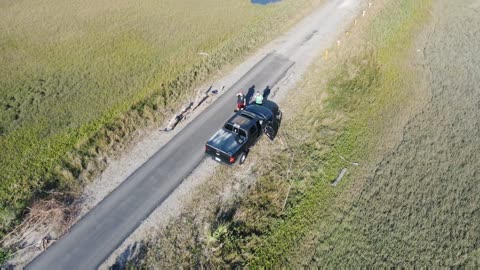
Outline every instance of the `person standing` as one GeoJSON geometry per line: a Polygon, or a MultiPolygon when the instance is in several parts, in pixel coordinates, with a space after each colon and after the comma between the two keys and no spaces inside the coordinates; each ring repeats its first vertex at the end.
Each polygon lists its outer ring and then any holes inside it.
{"type": "Polygon", "coordinates": [[[257,92],[254,98],[255,98],[255,104],[260,105],[264,104],[263,103],[263,98],[264,98],[262,94],[261,95],[259,91],[257,91],[257,92]]]}
{"type": "Polygon", "coordinates": [[[236,95],[237,97],[237,110],[241,110],[245,109],[246,103],[246,99],[244,94],[242,93],[244,92],[241,92],[236,95]]]}

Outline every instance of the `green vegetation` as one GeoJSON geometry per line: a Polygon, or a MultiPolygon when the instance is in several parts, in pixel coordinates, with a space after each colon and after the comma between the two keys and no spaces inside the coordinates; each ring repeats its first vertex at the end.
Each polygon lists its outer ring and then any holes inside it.
{"type": "MultiPolygon", "coordinates": [[[[338,265],[357,265],[367,262],[364,258],[372,255],[367,248],[369,241],[361,235],[347,234],[337,238],[332,231],[336,232],[337,226],[343,225],[346,232],[355,231],[350,227],[357,222],[345,223],[343,214],[349,211],[349,207],[357,203],[356,198],[363,196],[362,189],[356,189],[361,183],[352,181],[361,179],[362,170],[352,164],[353,162],[368,163],[378,146],[378,141],[391,125],[392,115],[408,107],[414,89],[406,91],[410,85],[409,80],[415,81],[415,75],[402,64],[409,59],[410,45],[418,28],[426,20],[429,1],[405,1],[399,2],[389,1],[379,15],[374,18],[363,37],[364,48],[360,49],[333,72],[326,86],[328,93],[325,108],[318,108],[314,103],[306,104],[304,111],[298,114],[294,126],[287,126],[287,130],[298,132],[302,130],[309,131],[290,143],[296,157],[302,157],[302,160],[292,163],[291,167],[300,170],[292,188],[298,190],[296,198],[291,198],[291,205],[282,218],[268,220],[272,227],[260,237],[251,252],[254,256],[249,262],[254,265],[289,264],[291,260],[304,263],[316,263],[338,265]],[[304,241],[310,234],[315,234],[315,244],[324,240],[316,252],[315,261],[304,262],[302,256],[309,256],[293,250],[298,248],[303,251],[309,250],[302,245],[309,245],[304,241]],[[335,189],[330,184],[342,168],[347,168],[350,172],[335,189]],[[333,255],[328,252],[333,249],[339,249],[343,251],[333,255]],[[303,166],[308,162],[316,164],[316,166],[303,166]],[[362,240],[365,245],[352,245],[362,240]]],[[[313,80],[313,87],[322,85],[320,78],[313,80]]],[[[272,182],[272,176],[261,180],[260,184],[272,182]]],[[[363,211],[365,223],[370,221],[369,215],[363,211]]],[[[277,167],[289,167],[287,161],[277,167]]],[[[361,227],[356,232],[365,232],[361,227]]],[[[376,261],[367,261],[370,266],[376,261]]],[[[363,210],[368,211],[368,204],[363,210]]]]}
{"type": "MultiPolygon", "coordinates": [[[[453,9],[449,1],[437,1],[434,5],[434,30],[429,32],[424,57],[428,76],[425,82],[431,95],[419,113],[405,125],[400,143],[376,164],[374,173],[363,182],[359,194],[346,212],[342,222],[333,222],[328,235],[317,235],[316,240],[318,245],[312,258],[318,263],[332,265],[367,265],[379,268],[390,267],[479,268],[479,246],[480,202],[477,170],[470,169],[478,166],[478,159],[472,158],[472,153],[478,153],[477,128],[467,128],[472,121],[468,117],[477,115],[478,97],[472,94],[464,84],[470,84],[473,79],[463,80],[456,71],[444,69],[445,62],[455,67],[468,65],[469,61],[456,60],[463,57],[468,59],[470,53],[479,54],[477,49],[466,49],[459,54],[455,42],[466,44],[461,40],[466,33],[475,32],[478,15],[468,15],[464,10],[458,11],[453,9]],[[456,23],[460,16],[462,20],[454,35],[449,26],[456,23]],[[455,86],[443,86],[453,81],[455,86]],[[475,105],[467,105],[471,99],[475,105]]],[[[411,93],[416,99],[421,88],[407,82],[415,78],[413,63],[399,60],[408,58],[407,50],[400,48],[413,37],[407,29],[419,24],[415,22],[426,18],[428,1],[418,9],[414,9],[419,3],[407,1],[396,7],[406,10],[399,13],[400,19],[391,19],[391,25],[402,25],[394,36],[392,40],[382,40],[379,58],[388,69],[384,77],[390,87],[403,86],[400,90],[411,93]]],[[[375,34],[382,33],[377,21],[374,25],[375,34]]],[[[478,70],[472,69],[464,73],[478,74],[478,70]]]]}
{"type": "MultiPolygon", "coordinates": [[[[258,158],[253,170],[258,180],[248,190],[246,196],[236,199],[213,215],[212,226],[205,242],[198,236],[199,232],[190,226],[188,230],[169,227],[159,242],[151,244],[147,256],[149,264],[157,265],[174,258],[179,262],[192,265],[203,264],[245,266],[264,266],[309,264],[336,265],[396,265],[382,260],[375,256],[380,250],[373,249],[367,235],[375,234],[376,227],[368,224],[370,218],[368,200],[363,200],[363,211],[352,216],[348,214],[363,195],[365,180],[378,152],[383,150],[385,142],[379,139],[404,123],[393,124],[391,119],[399,119],[398,115],[409,115],[409,110],[414,107],[416,72],[404,64],[411,59],[411,46],[419,27],[426,22],[430,1],[407,0],[379,2],[375,15],[357,27],[355,34],[349,37],[349,47],[337,50],[336,56],[327,63],[319,61],[298,88],[302,89],[284,110],[284,116],[292,116],[283,121],[281,131],[275,144],[262,144],[256,155],[263,157],[268,153],[268,158],[258,158]],[[348,173],[335,188],[331,184],[342,168],[348,168],[348,173]],[[189,251],[193,245],[197,251],[200,244],[206,251],[201,255],[189,251]],[[356,218],[361,218],[362,222],[355,226],[356,218]],[[339,225],[343,229],[338,233],[339,225]]],[[[235,176],[220,169],[219,183],[235,176]]],[[[181,217],[175,224],[195,223],[193,218],[181,217]]],[[[388,256],[392,250],[384,250],[380,256],[388,256]]],[[[378,183],[370,183],[373,190],[378,190],[378,183]]],[[[379,244],[389,240],[375,239],[379,244]]],[[[398,252],[402,252],[401,246],[397,246],[398,252]]]]}
{"type": "MultiPolygon", "coordinates": [[[[236,203],[234,216],[228,222],[228,230],[222,239],[216,243],[222,250],[221,260],[217,263],[233,263],[268,266],[281,262],[287,252],[299,242],[327,214],[347,179],[343,179],[340,187],[335,188],[330,185],[342,168],[356,169],[348,160],[357,161],[361,155],[360,147],[363,142],[362,138],[369,128],[365,121],[357,121],[375,105],[370,97],[378,93],[382,77],[379,66],[368,56],[351,59],[334,71],[327,85],[328,97],[324,102],[325,106],[316,106],[322,100],[309,96],[294,107],[301,108],[294,117],[283,124],[279,140],[284,141],[285,147],[281,144],[275,149],[273,157],[257,165],[255,173],[260,176],[254,188],[250,190],[245,198],[236,203]]],[[[306,89],[306,95],[315,93],[319,88],[306,89]]],[[[272,145],[264,145],[265,152],[272,145]]],[[[311,84],[313,88],[318,81],[311,84]]]]}
{"type": "Polygon", "coordinates": [[[0,263],[2,263],[6,261],[9,257],[10,253],[9,255],[9,251],[5,250],[1,248],[0,249],[0,263]]]}
{"type": "Polygon", "coordinates": [[[208,0],[200,2],[191,0],[179,1],[167,0],[159,1],[61,1],[49,0],[37,2],[7,0],[0,4],[0,147],[0,235],[12,228],[23,214],[26,207],[36,198],[45,196],[45,190],[56,189],[75,195],[86,180],[106,166],[100,157],[120,147],[134,129],[164,120],[170,109],[179,105],[193,89],[226,64],[231,63],[274,36],[300,18],[312,7],[320,4],[320,0],[285,1],[278,5],[260,6],[252,5],[247,1],[208,0]],[[201,56],[200,52],[209,53],[208,57],[201,56]]]}

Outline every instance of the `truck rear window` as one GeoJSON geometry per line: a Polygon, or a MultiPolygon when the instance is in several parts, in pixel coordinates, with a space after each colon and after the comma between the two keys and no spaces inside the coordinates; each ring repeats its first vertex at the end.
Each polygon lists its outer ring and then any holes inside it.
{"type": "Polygon", "coordinates": [[[233,133],[238,134],[238,135],[243,137],[247,137],[247,136],[246,132],[242,129],[235,127],[232,125],[228,123],[223,127],[227,130],[233,133]]]}

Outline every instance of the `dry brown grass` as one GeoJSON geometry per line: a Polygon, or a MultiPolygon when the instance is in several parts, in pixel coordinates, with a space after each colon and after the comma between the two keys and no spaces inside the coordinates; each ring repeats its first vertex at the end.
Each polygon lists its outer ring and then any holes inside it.
{"type": "Polygon", "coordinates": [[[51,198],[37,201],[29,208],[29,212],[21,224],[14,228],[13,230],[3,237],[0,243],[3,247],[13,252],[11,257],[18,253],[28,252],[29,249],[33,249],[44,250],[68,230],[75,221],[79,210],[76,206],[69,205],[65,203],[65,194],[52,194],[51,198]]]}

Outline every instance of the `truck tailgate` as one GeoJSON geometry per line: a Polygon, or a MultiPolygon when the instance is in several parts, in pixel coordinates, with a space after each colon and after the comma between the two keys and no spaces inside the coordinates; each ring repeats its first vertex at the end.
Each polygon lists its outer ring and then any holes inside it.
{"type": "Polygon", "coordinates": [[[230,161],[231,156],[207,144],[206,147],[206,154],[210,156],[215,160],[218,162],[220,162],[228,164],[232,164],[230,161]]]}

